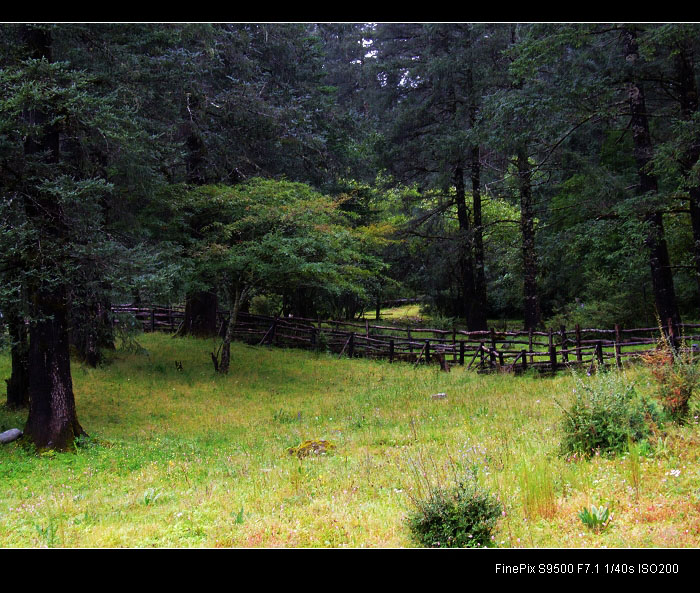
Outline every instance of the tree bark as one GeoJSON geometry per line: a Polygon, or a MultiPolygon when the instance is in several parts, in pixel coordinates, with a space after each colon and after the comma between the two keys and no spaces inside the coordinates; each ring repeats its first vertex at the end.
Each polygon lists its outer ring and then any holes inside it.
{"type": "Polygon", "coordinates": [[[67,450],[74,447],[75,439],[85,433],[78,421],[71,378],[69,340],[67,318],[68,310],[64,288],[54,288],[51,292],[44,288],[31,292],[33,309],[32,314],[33,320],[30,326],[30,337],[29,360],[31,371],[29,382],[30,408],[27,422],[24,431],[25,437],[32,441],[39,450],[46,449],[67,450]]]}
{"type": "MultiPolygon", "coordinates": [[[[689,207],[693,240],[693,256],[699,302],[700,300],[700,179],[692,170],[700,158],[700,138],[694,136],[691,142],[680,161],[682,175],[688,185],[689,207]]],[[[694,58],[690,44],[681,44],[676,55],[676,63],[677,75],[680,88],[679,96],[682,119],[688,123],[698,111],[700,103],[695,75],[694,58]]]]}
{"type": "Polygon", "coordinates": [[[460,165],[454,168],[455,199],[457,207],[459,230],[459,262],[462,279],[462,286],[465,312],[468,330],[473,331],[480,328],[474,327],[478,324],[477,319],[481,313],[476,298],[474,271],[474,262],[472,252],[472,232],[468,209],[466,203],[466,194],[464,178],[464,171],[460,165]]]}
{"type": "Polygon", "coordinates": [[[522,147],[518,152],[516,160],[517,164],[521,214],[520,224],[522,239],[523,278],[524,282],[523,293],[523,313],[525,329],[534,329],[541,323],[541,314],[537,289],[537,275],[538,271],[535,244],[533,201],[531,179],[531,169],[526,151],[522,147]]]}
{"type": "Polygon", "coordinates": [[[230,345],[233,339],[233,335],[238,315],[242,301],[246,298],[247,292],[245,288],[242,292],[238,286],[234,290],[234,301],[232,307],[223,341],[221,352],[221,358],[218,365],[217,371],[222,374],[227,374],[230,366],[230,345]]]}
{"type": "Polygon", "coordinates": [[[212,291],[200,291],[195,293],[188,295],[186,300],[184,321],[179,335],[191,335],[196,337],[205,338],[216,337],[218,333],[217,320],[217,315],[218,299],[216,293],[212,291]]]}
{"type": "Polygon", "coordinates": [[[7,407],[13,409],[23,408],[29,406],[29,381],[28,352],[29,347],[27,327],[23,316],[11,313],[8,323],[8,328],[11,341],[11,377],[6,380],[7,386],[7,407]]]}
{"type": "MultiPolygon", "coordinates": [[[[631,120],[630,127],[633,136],[634,154],[639,176],[638,195],[653,197],[658,193],[657,177],[649,170],[653,155],[653,149],[643,86],[638,78],[635,65],[639,58],[636,31],[633,25],[622,29],[626,62],[630,68],[631,74],[627,89],[631,120]]],[[[645,245],[648,249],[653,291],[657,313],[664,324],[670,318],[674,324],[679,324],[681,320],[677,305],[670,261],[665,235],[662,213],[654,206],[650,205],[643,217],[647,230],[645,245]]]]}
{"type": "Polygon", "coordinates": [[[485,257],[484,252],[481,195],[480,180],[481,170],[479,146],[473,146],[472,151],[471,176],[473,203],[473,233],[474,277],[474,298],[475,306],[473,322],[475,332],[486,330],[488,326],[487,317],[487,295],[485,275],[485,257]]]}

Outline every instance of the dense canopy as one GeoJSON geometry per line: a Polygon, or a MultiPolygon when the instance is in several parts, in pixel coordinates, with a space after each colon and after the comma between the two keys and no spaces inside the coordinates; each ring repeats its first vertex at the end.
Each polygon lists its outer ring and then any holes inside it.
{"type": "Polygon", "coordinates": [[[700,296],[700,106],[697,87],[700,31],[696,24],[400,24],[6,24],[0,26],[0,309],[14,364],[6,395],[11,406],[30,405],[26,434],[40,447],[66,447],[83,432],[72,400],[70,349],[92,366],[113,343],[111,303],[135,302],[186,303],[185,334],[216,335],[216,307],[232,311],[255,308],[279,315],[352,318],[393,298],[418,296],[434,317],[475,330],[487,329],[490,319],[510,319],[527,328],[577,323],[603,327],[696,319],[700,296]]]}

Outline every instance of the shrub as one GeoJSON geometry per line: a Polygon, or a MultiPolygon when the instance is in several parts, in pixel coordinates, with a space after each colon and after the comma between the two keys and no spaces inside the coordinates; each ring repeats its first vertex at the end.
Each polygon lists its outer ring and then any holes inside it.
{"type": "Polygon", "coordinates": [[[657,394],[665,411],[672,420],[681,423],[686,420],[690,412],[690,401],[696,388],[700,382],[700,368],[694,361],[692,349],[687,347],[681,348],[675,348],[663,337],[655,350],[642,357],[657,382],[657,394]]]}
{"type": "Polygon", "coordinates": [[[408,525],[415,540],[424,547],[453,548],[471,548],[491,546],[491,535],[502,512],[502,507],[499,501],[491,494],[478,486],[473,480],[469,479],[450,489],[435,487],[431,489],[427,498],[423,500],[414,500],[414,510],[407,520],[408,525]]]}
{"type": "Polygon", "coordinates": [[[590,529],[598,533],[604,530],[609,525],[613,518],[614,514],[610,511],[609,507],[599,506],[601,507],[591,506],[591,508],[583,508],[578,515],[584,525],[590,529]]]}
{"type": "Polygon", "coordinates": [[[249,310],[252,314],[271,317],[278,315],[281,308],[281,300],[279,296],[275,295],[257,295],[251,298],[249,310]]]}
{"type": "Polygon", "coordinates": [[[626,452],[629,443],[642,440],[650,436],[656,427],[663,423],[663,412],[655,402],[638,394],[633,384],[626,381],[622,375],[612,371],[600,373],[587,384],[575,374],[576,385],[573,401],[569,409],[564,408],[562,454],[567,455],[576,455],[586,457],[597,452],[612,454],[626,452]]]}

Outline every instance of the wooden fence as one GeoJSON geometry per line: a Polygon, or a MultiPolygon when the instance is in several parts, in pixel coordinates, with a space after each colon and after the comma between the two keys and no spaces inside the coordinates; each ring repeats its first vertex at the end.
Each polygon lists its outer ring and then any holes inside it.
{"type": "MultiPolygon", "coordinates": [[[[235,340],[254,345],[269,345],[319,350],[334,353],[340,356],[378,358],[415,363],[446,362],[452,365],[463,365],[483,372],[502,371],[522,372],[530,368],[546,372],[555,372],[568,366],[591,368],[597,365],[621,365],[635,360],[654,349],[660,340],[660,327],[625,329],[617,325],[612,329],[579,328],[567,329],[563,326],[545,331],[500,331],[494,328],[487,331],[448,330],[371,324],[367,321],[334,321],[287,317],[270,317],[240,312],[234,335],[235,340]]],[[[178,307],[119,305],[112,307],[118,324],[125,314],[140,323],[143,330],[176,332],[184,317],[184,308],[178,307]]],[[[669,325],[662,329],[667,338],[677,346],[682,342],[686,344],[700,339],[700,324],[669,325]]],[[[224,328],[229,312],[219,311],[220,327],[224,328]]]]}

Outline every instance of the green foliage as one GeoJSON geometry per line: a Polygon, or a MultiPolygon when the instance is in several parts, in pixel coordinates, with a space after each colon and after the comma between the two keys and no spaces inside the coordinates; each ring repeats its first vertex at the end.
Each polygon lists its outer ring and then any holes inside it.
{"type": "Polygon", "coordinates": [[[137,320],[135,316],[129,313],[120,313],[115,316],[115,336],[118,340],[118,348],[122,351],[134,354],[143,354],[148,355],[148,351],[138,342],[137,337],[141,334],[143,330],[141,322],[137,320]]]}
{"type": "Polygon", "coordinates": [[[593,505],[589,508],[583,508],[578,515],[584,525],[588,528],[596,532],[599,532],[603,530],[609,525],[613,518],[614,513],[611,513],[609,507],[597,507],[593,505]]]}
{"type": "Polygon", "coordinates": [[[695,355],[690,344],[686,343],[676,347],[672,346],[667,339],[663,336],[657,349],[643,356],[644,362],[650,369],[656,381],[657,395],[665,411],[673,421],[680,423],[685,422],[690,414],[691,400],[700,382],[700,366],[695,359],[695,355]]]}
{"type": "Polygon", "coordinates": [[[257,295],[251,298],[249,311],[253,314],[272,317],[278,315],[281,309],[281,300],[278,295],[264,295],[257,295]]]}
{"type": "Polygon", "coordinates": [[[649,437],[657,427],[663,424],[663,412],[655,402],[639,394],[632,383],[628,383],[623,376],[614,371],[600,372],[588,382],[575,375],[574,397],[569,408],[563,408],[564,416],[562,421],[563,439],[561,446],[562,454],[573,457],[588,457],[596,453],[609,454],[623,453],[627,450],[629,441],[635,442],[649,437]]]}
{"type": "Polygon", "coordinates": [[[473,548],[490,547],[492,543],[492,534],[502,513],[502,505],[492,494],[477,485],[473,478],[469,477],[452,488],[432,487],[425,499],[414,501],[414,509],[407,519],[408,526],[415,540],[424,547],[451,548],[473,548]]]}
{"type": "Polygon", "coordinates": [[[385,266],[373,251],[381,237],[352,228],[349,215],[340,208],[342,203],[320,193],[306,184],[258,178],[254,178],[236,186],[210,185],[197,187],[173,186],[164,191],[155,205],[153,215],[170,222],[171,240],[180,244],[193,263],[188,283],[194,287],[207,278],[216,278],[220,288],[230,291],[236,286],[257,291],[256,308],[265,306],[262,299],[268,300],[271,306],[275,295],[294,295],[301,291],[331,298],[340,298],[348,294],[365,297],[385,266]]]}

